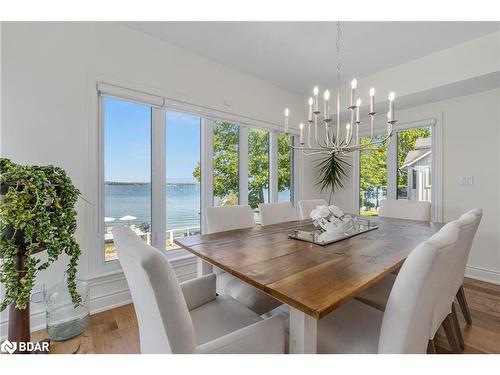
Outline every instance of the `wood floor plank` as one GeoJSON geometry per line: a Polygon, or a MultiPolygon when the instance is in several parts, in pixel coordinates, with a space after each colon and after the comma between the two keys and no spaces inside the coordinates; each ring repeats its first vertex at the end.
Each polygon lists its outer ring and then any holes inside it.
{"type": "MultiPolygon", "coordinates": [[[[64,342],[51,342],[50,353],[55,354],[84,354],[88,353],[107,354],[134,354],[140,352],[139,341],[139,334],[133,304],[120,307],[93,315],[90,320],[89,328],[82,335],[64,342]]],[[[500,317],[486,309],[486,311],[480,311],[471,307],[471,313],[473,322],[472,326],[467,326],[460,312],[458,311],[459,323],[463,334],[465,345],[464,354],[486,354],[493,353],[500,354],[500,317]]],[[[495,299],[500,286],[492,284],[487,285],[469,282],[466,280],[464,284],[466,294],[475,291],[481,291],[476,294],[477,298],[495,299]]],[[[441,354],[450,354],[450,348],[442,330],[439,330],[435,338],[436,353],[441,354]]],[[[32,341],[44,340],[47,336],[45,329],[32,334],[32,341]]],[[[484,303],[480,302],[475,306],[484,307],[484,303]]]]}

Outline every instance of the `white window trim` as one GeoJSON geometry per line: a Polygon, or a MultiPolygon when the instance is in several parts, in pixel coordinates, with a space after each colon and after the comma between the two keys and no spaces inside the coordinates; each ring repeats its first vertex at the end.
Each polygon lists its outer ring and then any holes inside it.
{"type": "MultiPolygon", "coordinates": [[[[413,121],[404,122],[397,125],[390,143],[387,149],[387,199],[396,199],[397,167],[397,132],[413,128],[428,127],[432,127],[432,141],[431,145],[432,153],[432,171],[431,182],[432,186],[431,203],[431,215],[432,221],[443,222],[442,190],[443,192],[442,177],[443,149],[442,144],[443,140],[442,119],[442,113],[434,117],[413,121]]],[[[359,214],[359,202],[360,166],[359,152],[355,152],[353,159],[353,209],[355,214],[359,214]]],[[[375,128],[375,134],[385,133],[383,128],[375,128]]],[[[360,132],[360,137],[369,135],[369,132],[360,132]]]]}
{"type": "Polygon", "coordinates": [[[209,119],[202,118],[201,129],[201,160],[200,164],[201,168],[201,180],[205,183],[200,184],[201,192],[201,230],[203,234],[207,232],[204,212],[206,212],[206,208],[212,206],[214,201],[213,188],[213,141],[214,121],[209,119]]]}
{"type": "Polygon", "coordinates": [[[165,250],[166,238],[166,214],[163,207],[166,207],[166,123],[166,110],[163,108],[152,108],[152,118],[151,145],[152,149],[151,156],[151,190],[151,217],[152,221],[151,230],[151,245],[161,250],[165,250]]]}
{"type": "MultiPolygon", "coordinates": [[[[166,182],[165,154],[166,111],[174,111],[199,116],[201,120],[201,140],[200,161],[203,182],[213,180],[213,121],[230,122],[239,125],[239,158],[240,168],[239,204],[248,204],[248,128],[254,128],[269,131],[269,156],[270,202],[277,202],[277,165],[273,167],[272,163],[277,163],[277,156],[271,156],[271,152],[277,151],[277,132],[282,131],[282,127],[273,123],[217,110],[133,89],[92,79],[89,88],[92,100],[91,111],[96,114],[91,121],[92,125],[89,134],[91,151],[89,165],[96,167],[96,176],[92,172],[89,181],[90,191],[94,191],[94,200],[98,203],[88,216],[88,236],[91,249],[99,249],[91,252],[89,268],[93,275],[120,269],[118,261],[105,261],[103,248],[104,212],[104,140],[103,97],[111,97],[136,103],[150,105],[152,109],[152,165],[152,200],[166,203],[165,190],[160,187],[166,182]],[[271,139],[276,140],[276,146],[272,145],[271,139]],[[274,185],[276,192],[270,192],[274,185]],[[91,181],[97,181],[96,185],[91,181]]],[[[156,204],[152,206],[152,244],[161,249],[165,248],[166,233],[164,229],[166,219],[162,205],[156,204]]],[[[204,216],[205,208],[213,205],[213,184],[202,183],[201,188],[201,231],[205,232],[204,216]]],[[[299,160],[296,150],[293,154],[292,178],[293,186],[291,191],[294,207],[298,198],[299,184],[299,160]]],[[[166,256],[171,260],[191,256],[187,251],[180,249],[168,251],[166,256]]],[[[299,130],[292,129],[289,134],[297,136],[299,130]]]]}
{"type": "MultiPolygon", "coordinates": [[[[278,163],[278,131],[270,131],[269,134],[269,202],[274,203],[278,202],[278,172],[279,168],[278,163]]],[[[293,166],[290,167],[293,168],[293,166]]]]}

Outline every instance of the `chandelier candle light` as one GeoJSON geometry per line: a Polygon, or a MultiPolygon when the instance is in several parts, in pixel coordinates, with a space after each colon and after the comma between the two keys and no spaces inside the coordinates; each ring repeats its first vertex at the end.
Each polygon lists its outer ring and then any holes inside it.
{"type": "MultiPolygon", "coordinates": [[[[375,88],[370,88],[369,93],[369,115],[370,137],[368,142],[361,144],[359,136],[361,121],[360,107],[362,103],[361,98],[356,96],[357,82],[356,77],[351,81],[350,104],[347,108],[350,113],[350,121],[345,124],[345,134],[342,134],[340,122],[341,109],[340,104],[340,45],[341,31],[340,22],[337,22],[337,91],[335,121],[335,130],[331,129],[332,118],[330,107],[331,94],[328,89],[323,92],[323,115],[320,111],[319,95],[320,89],[316,85],[313,90],[313,96],[308,99],[308,110],[306,135],[304,137],[304,123],[299,123],[299,146],[291,145],[291,138],[287,137],[291,148],[303,151],[305,155],[322,154],[333,154],[340,153],[344,154],[369,148],[371,146],[390,141],[396,123],[394,106],[395,92],[390,92],[388,96],[389,102],[389,108],[387,114],[387,133],[379,139],[374,140],[375,96],[375,88]],[[321,118],[324,124],[325,137],[324,141],[318,141],[318,122],[321,118]],[[314,143],[311,143],[311,138],[314,130],[314,143]]],[[[287,107],[284,111],[284,118],[285,134],[289,136],[289,125],[290,111],[287,107]]]]}

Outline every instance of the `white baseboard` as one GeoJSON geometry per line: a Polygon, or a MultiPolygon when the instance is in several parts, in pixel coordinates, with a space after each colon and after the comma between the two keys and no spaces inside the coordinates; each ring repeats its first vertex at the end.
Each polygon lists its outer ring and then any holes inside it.
{"type": "Polygon", "coordinates": [[[469,278],[476,279],[481,281],[488,282],[493,284],[500,285],[500,272],[498,271],[468,265],[466,268],[465,276],[469,278]]]}
{"type": "MultiPolygon", "coordinates": [[[[124,275],[122,271],[115,272],[94,277],[88,280],[90,295],[89,305],[91,314],[94,314],[108,310],[128,304],[132,302],[130,292],[124,275]]],[[[181,283],[196,277],[196,258],[194,257],[184,257],[177,260],[172,260],[171,263],[181,283]]],[[[44,302],[31,305],[31,315],[30,324],[32,333],[46,328],[46,314],[44,302]]],[[[0,321],[0,342],[7,338],[8,331],[8,318],[0,321]]]]}

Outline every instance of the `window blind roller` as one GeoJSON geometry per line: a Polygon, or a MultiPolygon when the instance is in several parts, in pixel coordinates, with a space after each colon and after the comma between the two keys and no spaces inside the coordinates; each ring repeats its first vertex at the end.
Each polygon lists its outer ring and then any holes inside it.
{"type": "Polygon", "coordinates": [[[163,107],[164,103],[164,98],[159,96],[153,95],[139,91],[129,89],[114,85],[109,84],[102,82],[97,82],[97,89],[100,95],[106,96],[110,96],[132,101],[153,106],[154,107],[163,107]]]}

